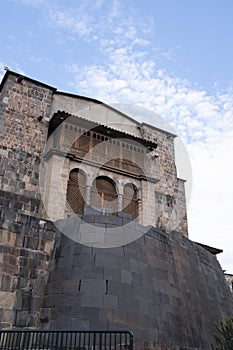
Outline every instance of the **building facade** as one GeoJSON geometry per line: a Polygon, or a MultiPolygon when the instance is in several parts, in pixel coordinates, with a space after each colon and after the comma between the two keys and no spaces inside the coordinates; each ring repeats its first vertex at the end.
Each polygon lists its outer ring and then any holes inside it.
{"type": "Polygon", "coordinates": [[[128,328],[134,330],[136,349],[208,349],[214,330],[214,323],[228,316],[233,310],[231,294],[215,256],[199,245],[189,240],[188,236],[184,181],[177,177],[174,149],[174,134],[137,121],[125,114],[97,100],[61,92],[52,87],[11,71],[7,71],[1,84],[0,124],[1,128],[0,163],[1,230],[0,253],[1,284],[0,289],[0,319],[2,328],[22,327],[60,329],[110,329],[128,328]]]}

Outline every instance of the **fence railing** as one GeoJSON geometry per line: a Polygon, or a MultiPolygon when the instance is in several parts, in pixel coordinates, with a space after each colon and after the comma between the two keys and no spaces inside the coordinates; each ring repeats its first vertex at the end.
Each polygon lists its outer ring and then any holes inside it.
{"type": "Polygon", "coordinates": [[[0,330],[0,350],[133,350],[133,334],[129,331],[72,331],[50,330],[0,330]]]}

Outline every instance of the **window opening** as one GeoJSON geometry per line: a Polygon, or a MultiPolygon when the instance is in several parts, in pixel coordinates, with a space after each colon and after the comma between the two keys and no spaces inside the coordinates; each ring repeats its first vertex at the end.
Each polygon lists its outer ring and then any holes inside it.
{"type": "Polygon", "coordinates": [[[138,216],[138,204],[137,191],[136,187],[132,184],[129,183],[124,186],[123,205],[123,212],[130,214],[132,219],[136,219],[138,216]]]}
{"type": "Polygon", "coordinates": [[[110,179],[103,177],[99,177],[94,180],[91,191],[91,203],[90,203],[92,207],[100,208],[104,210],[108,209],[107,210],[112,213],[116,213],[117,209],[117,193],[114,185],[110,179]]]}
{"type": "Polygon", "coordinates": [[[76,214],[83,214],[85,203],[85,198],[84,200],[85,194],[85,176],[82,171],[79,170],[79,169],[75,169],[70,172],[70,174],[67,189],[67,203],[68,209],[70,209],[76,214]]]}

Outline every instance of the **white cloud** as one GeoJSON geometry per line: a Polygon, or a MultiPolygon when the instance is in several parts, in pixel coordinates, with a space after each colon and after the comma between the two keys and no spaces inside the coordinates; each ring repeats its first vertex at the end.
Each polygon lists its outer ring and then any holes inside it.
{"type": "Polygon", "coordinates": [[[53,12],[55,11],[50,10],[50,19],[58,26],[67,30],[70,30],[72,33],[84,38],[89,36],[93,31],[93,26],[92,21],[88,16],[79,14],[75,16],[70,12],[72,11],[59,11],[53,12]]]}
{"type": "Polygon", "coordinates": [[[233,146],[233,132],[229,133],[218,133],[214,145],[212,142],[201,145],[190,145],[189,150],[192,159],[193,167],[193,175],[194,181],[193,196],[190,207],[189,214],[189,218],[190,234],[192,238],[204,243],[224,249],[224,253],[220,258],[224,267],[228,272],[232,272],[232,255],[233,251],[232,228],[232,218],[233,170],[232,162],[233,146]]]}

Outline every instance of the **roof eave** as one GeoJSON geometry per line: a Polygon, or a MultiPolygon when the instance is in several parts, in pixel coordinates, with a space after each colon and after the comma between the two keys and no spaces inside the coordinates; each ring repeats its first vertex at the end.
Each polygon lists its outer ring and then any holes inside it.
{"type": "Polygon", "coordinates": [[[21,77],[23,79],[30,82],[34,83],[34,84],[42,86],[53,91],[53,94],[57,89],[51,86],[34,79],[28,77],[22,74],[12,71],[8,69],[7,68],[5,75],[4,75],[0,85],[0,92],[1,92],[4,85],[10,75],[15,76],[17,78],[21,77]]]}

